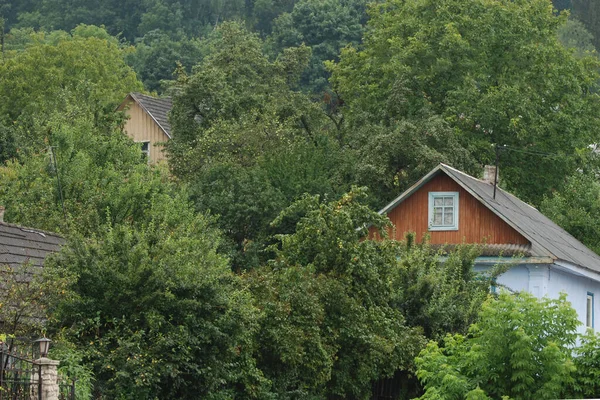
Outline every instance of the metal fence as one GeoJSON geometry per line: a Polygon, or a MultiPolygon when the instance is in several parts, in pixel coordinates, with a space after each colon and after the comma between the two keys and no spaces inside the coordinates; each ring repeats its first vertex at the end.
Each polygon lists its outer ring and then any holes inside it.
{"type": "MultiPolygon", "coordinates": [[[[10,346],[5,343],[0,343],[0,400],[43,400],[44,386],[43,388],[44,381],[42,378],[42,366],[36,363],[28,357],[33,358],[33,352],[24,351],[11,344],[10,346]]],[[[66,380],[59,377],[55,383],[58,389],[58,396],[59,400],[75,400],[75,382],[66,380]]]]}

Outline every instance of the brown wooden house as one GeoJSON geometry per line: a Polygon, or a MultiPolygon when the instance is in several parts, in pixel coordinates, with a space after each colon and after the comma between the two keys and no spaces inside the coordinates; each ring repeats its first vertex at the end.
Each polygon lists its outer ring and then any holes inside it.
{"type": "MultiPolygon", "coordinates": [[[[389,232],[393,239],[403,240],[407,232],[415,232],[417,240],[428,234],[433,245],[482,244],[482,255],[475,261],[475,269],[482,272],[499,263],[507,263],[514,266],[498,278],[498,284],[512,291],[527,291],[538,297],[548,296],[556,299],[561,292],[566,292],[569,300],[578,313],[583,329],[594,326],[599,314],[597,302],[600,295],[600,257],[533,207],[494,185],[495,173],[487,173],[488,179],[480,180],[444,164],[440,164],[406,191],[382,209],[380,213],[388,216],[394,226],[389,232]]],[[[371,231],[369,236],[377,238],[375,232],[371,231]]]]}
{"type": "Polygon", "coordinates": [[[147,156],[149,163],[157,163],[166,160],[164,152],[164,143],[168,141],[171,137],[171,127],[168,120],[168,114],[173,106],[170,98],[157,98],[139,93],[130,93],[116,110],[120,111],[124,111],[129,117],[125,125],[125,131],[136,143],[140,143],[142,150],[147,156]]]}

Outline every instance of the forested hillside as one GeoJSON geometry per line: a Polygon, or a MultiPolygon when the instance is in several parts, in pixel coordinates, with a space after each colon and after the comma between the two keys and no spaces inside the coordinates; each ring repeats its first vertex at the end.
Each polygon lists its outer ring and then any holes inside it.
{"type": "MultiPolygon", "coordinates": [[[[597,336],[588,336],[581,354],[573,354],[576,318],[564,300],[540,302],[528,297],[489,297],[489,289],[503,268],[480,275],[472,270],[478,247],[462,246],[443,256],[423,238],[407,237],[406,242],[364,240],[368,226],[384,233],[390,222],[375,212],[442,161],[478,177],[486,164],[500,163],[500,185],[545,213],[592,249],[600,252],[600,171],[595,147],[600,143],[600,7],[595,0],[311,0],[18,0],[0,0],[2,28],[0,71],[0,202],[6,209],[6,221],[61,233],[68,241],[62,252],[49,261],[40,279],[48,320],[45,331],[56,343],[53,356],[62,359],[64,368],[77,376],[81,399],[370,399],[374,384],[393,378],[399,398],[439,398],[443,385],[458,398],[510,395],[514,398],[552,398],[600,394],[595,376],[600,376],[597,336]],[[174,99],[170,118],[173,138],[165,145],[169,164],[147,165],[140,148],[123,133],[125,115],[115,110],[128,93],[138,91],[174,99]],[[529,334],[539,338],[528,360],[515,363],[520,387],[489,386],[493,379],[512,379],[508,371],[482,378],[477,371],[495,373],[487,361],[524,343],[529,334]],[[498,325],[522,310],[538,310],[528,331],[498,350],[488,345],[498,325]],[[465,365],[469,373],[448,372],[450,383],[436,372],[448,366],[448,358],[465,365]],[[559,320],[562,331],[549,333],[538,327],[559,320]],[[52,282],[61,282],[61,293],[54,293],[52,282]]],[[[40,335],[25,323],[7,334],[40,335]]]]}

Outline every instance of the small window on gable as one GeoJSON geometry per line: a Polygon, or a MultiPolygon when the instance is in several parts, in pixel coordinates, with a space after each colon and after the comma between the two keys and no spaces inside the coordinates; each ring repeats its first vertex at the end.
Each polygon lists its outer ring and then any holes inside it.
{"type": "Polygon", "coordinates": [[[149,162],[150,158],[150,142],[146,142],[148,141],[144,142],[140,142],[141,150],[143,154],[143,159],[149,162]]]}
{"type": "Polygon", "coordinates": [[[586,306],[586,327],[590,328],[594,328],[594,294],[589,292],[587,293],[586,306]]]}
{"type": "Polygon", "coordinates": [[[458,216],[459,196],[458,192],[429,192],[429,205],[428,209],[429,219],[429,230],[432,231],[458,230],[458,216]]]}

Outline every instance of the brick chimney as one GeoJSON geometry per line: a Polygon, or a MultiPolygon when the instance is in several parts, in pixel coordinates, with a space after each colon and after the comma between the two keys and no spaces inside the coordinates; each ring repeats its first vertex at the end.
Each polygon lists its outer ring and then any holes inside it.
{"type": "Polygon", "coordinates": [[[485,165],[484,168],[483,181],[492,185],[496,184],[495,183],[496,177],[497,167],[492,165],[485,165]]]}

